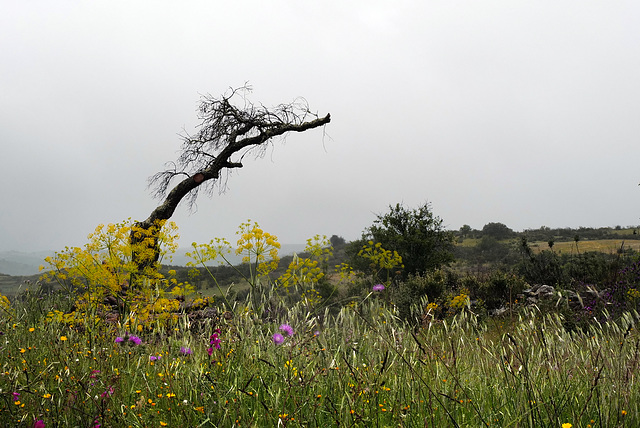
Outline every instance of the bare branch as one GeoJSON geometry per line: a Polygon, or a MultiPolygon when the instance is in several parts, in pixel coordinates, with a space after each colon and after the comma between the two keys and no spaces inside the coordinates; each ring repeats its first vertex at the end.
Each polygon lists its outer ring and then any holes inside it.
{"type": "MultiPolygon", "coordinates": [[[[252,89],[246,85],[235,89],[218,98],[207,95],[202,98],[198,110],[199,125],[196,135],[190,135],[185,132],[182,136],[182,148],[177,161],[166,164],[169,168],[156,174],[148,180],[155,196],[165,198],[163,203],[155,209],[145,221],[137,223],[141,228],[149,229],[155,225],[157,221],[167,220],[172,216],[177,206],[184,199],[192,208],[201,189],[210,195],[216,187],[222,192],[226,187],[219,182],[221,173],[225,173],[225,184],[230,170],[242,167],[242,159],[251,152],[260,158],[266,152],[267,144],[274,138],[283,137],[290,132],[301,132],[326,125],[331,119],[329,114],[321,118],[310,111],[307,101],[303,98],[298,98],[288,104],[281,104],[270,109],[262,105],[255,105],[246,98],[252,89]],[[234,102],[239,97],[243,103],[242,107],[237,106],[234,102]],[[172,187],[175,178],[182,178],[179,182],[172,187]]],[[[148,262],[137,260],[139,266],[148,262]]],[[[132,235],[132,244],[135,239],[132,235]]]]}
{"type": "MultiPolygon", "coordinates": [[[[231,156],[241,151],[240,158],[253,151],[258,158],[264,155],[266,148],[261,145],[276,136],[280,136],[290,131],[302,131],[310,128],[306,127],[307,119],[318,120],[318,116],[310,111],[307,101],[303,98],[297,98],[292,103],[279,105],[270,109],[261,104],[257,106],[250,102],[246,96],[252,89],[247,85],[234,89],[217,99],[209,95],[203,96],[198,111],[200,122],[196,135],[182,134],[182,151],[171,171],[164,171],[152,176],[149,185],[154,187],[154,196],[165,197],[172,179],[180,175],[192,176],[196,173],[209,170],[218,166],[229,168],[241,167],[240,162],[231,160],[231,156]],[[241,97],[244,106],[238,107],[233,102],[233,97],[241,97]],[[220,157],[222,162],[216,164],[220,157]]],[[[211,193],[215,186],[206,186],[207,193],[211,193]]],[[[327,114],[322,124],[328,123],[330,119],[327,114]]]]}

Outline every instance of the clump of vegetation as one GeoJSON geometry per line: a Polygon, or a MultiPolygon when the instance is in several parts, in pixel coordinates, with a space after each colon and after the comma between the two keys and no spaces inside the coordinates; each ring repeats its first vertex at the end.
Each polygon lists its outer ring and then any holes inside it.
{"type": "Polygon", "coordinates": [[[409,209],[400,204],[390,206],[388,213],[378,215],[373,225],[366,229],[362,235],[362,239],[351,243],[351,264],[365,272],[368,265],[367,258],[363,256],[361,248],[365,243],[370,242],[391,252],[402,259],[401,268],[399,263],[392,268],[397,270],[400,276],[405,279],[410,275],[420,274],[447,265],[454,261],[453,248],[454,236],[452,232],[445,230],[442,220],[433,213],[430,204],[426,203],[415,209],[409,209]]]}

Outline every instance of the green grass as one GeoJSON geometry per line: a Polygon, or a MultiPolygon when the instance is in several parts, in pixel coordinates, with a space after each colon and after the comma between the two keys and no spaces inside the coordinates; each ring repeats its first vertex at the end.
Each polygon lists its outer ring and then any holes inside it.
{"type": "MultiPolygon", "coordinates": [[[[559,242],[555,242],[553,246],[553,251],[557,252],[566,253],[589,252],[594,251],[606,253],[615,253],[621,248],[628,249],[632,249],[635,251],[640,251],[640,241],[636,240],[610,239],[604,239],[600,240],[591,240],[579,241],[576,248],[576,243],[573,241],[559,242]]],[[[550,250],[547,242],[538,241],[530,243],[530,247],[535,251],[550,250]]]]}
{"type": "Polygon", "coordinates": [[[627,235],[632,236],[636,234],[637,232],[637,228],[626,228],[624,229],[611,229],[610,232],[615,234],[618,235],[626,236],[627,235]]]}
{"type": "Polygon", "coordinates": [[[457,241],[456,244],[457,246],[466,247],[473,247],[477,245],[480,241],[480,239],[474,238],[464,238],[464,239],[457,241]]]}
{"type": "Polygon", "coordinates": [[[381,426],[431,426],[559,427],[565,422],[577,427],[639,426],[640,395],[636,375],[639,359],[640,335],[635,327],[639,315],[626,314],[619,322],[595,326],[587,333],[567,333],[559,316],[528,309],[513,318],[482,323],[467,311],[450,319],[415,328],[400,322],[383,294],[369,295],[358,305],[345,307],[332,316],[329,311],[317,312],[301,303],[286,307],[274,293],[258,296],[225,315],[200,321],[184,316],[170,329],[159,326],[137,333],[143,344],[115,343],[115,338],[126,333],[116,324],[102,323],[95,329],[44,321],[49,308],[63,308],[70,303],[61,295],[42,298],[32,294],[2,313],[0,360],[0,426],[33,426],[35,420],[43,420],[47,426],[151,427],[156,426],[381,426]],[[277,346],[271,338],[283,322],[292,326],[296,333],[277,346]],[[220,329],[221,347],[208,356],[209,338],[215,328],[220,329]],[[181,353],[180,348],[191,348],[192,354],[181,353]]]}

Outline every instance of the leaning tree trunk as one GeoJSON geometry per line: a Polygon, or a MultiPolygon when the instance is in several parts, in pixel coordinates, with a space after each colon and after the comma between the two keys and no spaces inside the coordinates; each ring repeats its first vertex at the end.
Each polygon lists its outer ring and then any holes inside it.
{"type": "Polygon", "coordinates": [[[141,279],[147,272],[155,271],[160,253],[158,238],[162,226],[166,220],[170,219],[179,203],[188,195],[195,197],[199,187],[210,180],[217,182],[223,169],[241,168],[243,163],[230,161],[233,155],[241,151],[244,156],[249,149],[263,145],[271,139],[291,131],[300,132],[325,125],[330,122],[330,115],[310,121],[303,121],[308,111],[299,116],[291,113],[291,105],[281,106],[274,112],[262,108],[239,110],[228,102],[229,98],[211,101],[200,108],[201,113],[208,114],[203,119],[203,124],[196,138],[185,138],[182,155],[179,161],[184,168],[189,167],[197,170],[190,173],[183,171],[166,171],[157,175],[163,180],[165,190],[170,180],[178,175],[188,175],[167,194],[163,203],[156,208],[146,220],[136,223],[130,235],[130,243],[132,247],[132,260],[137,266],[137,272],[132,279],[132,286],[140,287],[141,279]]]}
{"type": "MultiPolygon", "coordinates": [[[[130,235],[130,242],[132,249],[132,261],[137,266],[136,270],[138,274],[143,274],[151,269],[154,270],[159,259],[160,251],[158,240],[158,235],[164,222],[171,217],[180,201],[190,192],[203,182],[203,174],[199,173],[182,181],[172,189],[163,203],[155,209],[147,219],[136,223],[130,235]]],[[[139,279],[138,275],[135,279],[139,279]]]]}

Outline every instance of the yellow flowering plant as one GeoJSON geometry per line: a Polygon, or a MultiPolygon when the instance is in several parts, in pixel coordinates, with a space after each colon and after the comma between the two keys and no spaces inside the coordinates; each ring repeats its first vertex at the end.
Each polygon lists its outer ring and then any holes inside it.
{"type": "Polygon", "coordinates": [[[291,288],[300,289],[302,293],[303,299],[307,304],[312,305],[319,303],[321,299],[320,295],[314,287],[324,278],[328,260],[332,253],[332,247],[326,236],[322,235],[316,235],[312,238],[308,238],[304,252],[308,257],[301,258],[296,253],[286,270],[276,281],[276,287],[285,290],[289,292],[291,288]]]}
{"type": "Polygon", "coordinates": [[[355,281],[356,275],[352,267],[348,264],[343,262],[342,264],[336,265],[334,270],[337,274],[339,279],[339,283],[344,284],[351,284],[355,281]]]}
{"type": "Polygon", "coordinates": [[[271,272],[277,269],[279,261],[278,251],[282,247],[276,236],[262,230],[256,221],[248,220],[239,226],[239,230],[236,233],[239,237],[235,254],[242,256],[242,262],[250,265],[250,278],[247,278],[251,286],[255,287],[259,278],[266,276],[271,272]]]}
{"type": "Polygon", "coordinates": [[[15,313],[15,312],[7,296],[0,294],[0,315],[3,315],[8,317],[8,319],[12,319],[14,317],[15,313]]]}
{"type": "Polygon", "coordinates": [[[464,309],[470,305],[469,291],[463,288],[460,293],[452,298],[449,302],[449,311],[453,313],[457,312],[464,309]]]}
{"type": "MultiPolygon", "coordinates": [[[[182,296],[193,290],[189,284],[178,283],[174,278],[167,279],[159,271],[161,261],[166,257],[170,258],[177,248],[177,226],[172,222],[159,222],[155,230],[147,230],[139,227],[130,219],[119,223],[97,226],[93,233],[88,234],[88,242],[82,247],[67,247],[44,260],[51,268],[43,276],[43,280],[55,280],[63,289],[76,296],[75,310],[67,315],[53,311],[48,314],[47,319],[72,325],[89,324],[95,326],[110,313],[125,323],[129,323],[133,320],[149,324],[158,312],[157,302],[169,289],[177,289],[182,296]],[[139,272],[138,264],[133,261],[133,254],[138,251],[138,257],[151,257],[148,243],[155,232],[160,251],[158,261],[145,267],[139,272]],[[139,248],[131,245],[131,234],[138,234],[139,248]]],[[[177,309],[173,305],[161,305],[167,312],[177,309]]]]}
{"type": "Polygon", "coordinates": [[[191,244],[193,251],[185,253],[189,259],[193,259],[185,264],[189,267],[195,267],[199,265],[206,267],[206,263],[218,259],[219,257],[224,260],[219,262],[220,264],[225,263],[231,265],[226,256],[231,253],[231,245],[225,238],[216,238],[211,240],[209,244],[199,244],[195,242],[191,244]]]}
{"type": "Polygon", "coordinates": [[[628,299],[635,303],[636,301],[640,299],[640,291],[639,291],[635,288],[630,288],[627,292],[628,299]]]}
{"type": "MultiPolygon", "coordinates": [[[[279,261],[278,251],[281,247],[277,237],[261,229],[258,223],[249,219],[245,222],[241,223],[236,233],[239,237],[237,241],[237,246],[234,250],[227,239],[215,238],[208,244],[202,244],[192,243],[193,251],[186,253],[187,257],[192,259],[186,266],[194,267],[199,266],[205,269],[216,285],[229,310],[233,311],[233,307],[227,298],[227,293],[223,292],[218,282],[206,263],[220,258],[219,263],[225,263],[242,276],[253,289],[258,285],[262,277],[266,277],[278,267],[279,261]],[[232,251],[237,255],[242,256],[242,262],[249,265],[249,272],[248,276],[231,263],[227,257],[232,251]]],[[[200,272],[194,268],[189,275],[197,276],[200,272]]]]}
{"type": "Polygon", "coordinates": [[[386,279],[385,284],[390,285],[390,272],[395,269],[400,269],[404,268],[402,258],[397,251],[385,250],[380,243],[375,243],[371,240],[364,244],[357,255],[370,261],[370,265],[372,270],[372,278],[374,282],[380,281],[379,276],[383,269],[386,273],[386,279]]]}
{"type": "MultiPolygon", "coordinates": [[[[194,268],[189,271],[189,277],[196,278],[200,275],[200,271],[195,267],[200,266],[205,269],[216,285],[220,294],[226,302],[229,309],[233,308],[222,290],[215,277],[208,267],[207,262],[214,261],[219,257],[225,261],[229,266],[233,266],[226,256],[231,253],[231,245],[225,238],[216,238],[211,240],[209,244],[198,244],[194,241],[192,244],[193,251],[186,253],[186,256],[191,259],[185,266],[194,268]]],[[[223,263],[221,260],[219,263],[223,263]]]]}
{"type": "Polygon", "coordinates": [[[437,303],[433,302],[432,302],[428,304],[427,305],[425,308],[425,312],[434,312],[438,309],[439,305],[437,303]]]}

